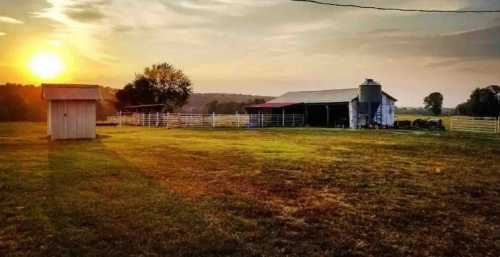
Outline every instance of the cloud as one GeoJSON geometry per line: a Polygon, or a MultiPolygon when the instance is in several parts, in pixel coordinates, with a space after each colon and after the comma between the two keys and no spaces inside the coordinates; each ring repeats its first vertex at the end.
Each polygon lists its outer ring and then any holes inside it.
{"type": "Polygon", "coordinates": [[[0,23],[17,24],[23,24],[24,22],[20,20],[17,20],[17,19],[5,16],[0,16],[0,23]]]}
{"type": "Polygon", "coordinates": [[[64,13],[70,18],[77,21],[84,22],[91,22],[100,20],[104,18],[105,16],[98,7],[104,4],[101,2],[85,2],[83,3],[78,3],[65,7],[64,13]]]}

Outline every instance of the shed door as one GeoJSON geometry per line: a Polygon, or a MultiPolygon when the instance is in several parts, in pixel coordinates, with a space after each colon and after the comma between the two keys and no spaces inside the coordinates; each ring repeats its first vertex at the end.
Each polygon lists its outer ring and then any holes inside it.
{"type": "Polygon", "coordinates": [[[96,123],[95,105],[95,101],[54,101],[51,106],[52,116],[51,130],[52,130],[52,139],[67,139],[90,138],[95,138],[95,121],[96,123]]]}

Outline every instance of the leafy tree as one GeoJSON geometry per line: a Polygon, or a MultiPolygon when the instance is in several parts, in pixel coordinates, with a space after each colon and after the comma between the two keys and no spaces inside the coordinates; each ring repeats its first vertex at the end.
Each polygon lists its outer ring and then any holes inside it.
{"type": "Polygon", "coordinates": [[[496,86],[490,86],[485,88],[476,88],[472,93],[468,101],[457,106],[457,112],[462,115],[467,115],[483,117],[495,117],[499,116],[500,112],[500,100],[497,92],[500,92],[500,87],[496,86]]]}
{"type": "Polygon", "coordinates": [[[435,115],[441,115],[442,111],[443,96],[441,93],[437,92],[433,92],[426,97],[424,98],[425,108],[425,109],[429,110],[435,115]]]}
{"type": "Polygon", "coordinates": [[[118,91],[116,95],[118,102],[118,106],[122,108],[129,105],[160,104],[163,104],[166,111],[171,111],[184,105],[187,101],[192,92],[192,85],[190,80],[182,71],[175,68],[171,65],[167,63],[160,64],[145,68],[144,73],[136,76],[136,78],[133,82],[126,85],[123,89],[118,91]]]}

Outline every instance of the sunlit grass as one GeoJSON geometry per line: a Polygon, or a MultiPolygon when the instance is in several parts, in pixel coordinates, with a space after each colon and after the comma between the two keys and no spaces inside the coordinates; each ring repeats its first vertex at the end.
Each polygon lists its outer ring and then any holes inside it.
{"type": "Polygon", "coordinates": [[[500,137],[449,133],[418,133],[386,130],[376,131],[358,131],[327,129],[255,129],[251,130],[221,129],[154,129],[130,127],[98,128],[99,140],[50,142],[46,140],[44,124],[0,124],[0,256],[354,256],[494,256],[498,251],[500,171],[500,137]]]}

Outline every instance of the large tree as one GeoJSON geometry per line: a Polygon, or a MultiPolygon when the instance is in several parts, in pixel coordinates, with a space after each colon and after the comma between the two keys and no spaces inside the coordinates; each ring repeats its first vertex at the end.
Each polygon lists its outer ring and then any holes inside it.
{"type": "Polygon", "coordinates": [[[500,100],[498,96],[500,92],[500,86],[490,86],[485,88],[476,88],[472,93],[468,101],[457,106],[457,112],[462,115],[466,115],[488,117],[495,117],[499,116],[500,112],[500,100]]]}
{"type": "Polygon", "coordinates": [[[123,89],[118,91],[116,95],[119,102],[119,107],[124,107],[130,105],[163,104],[166,111],[171,111],[184,105],[187,101],[192,92],[192,85],[190,79],[180,70],[167,63],[160,64],[145,68],[144,73],[137,75],[135,80],[131,83],[127,84],[123,89]]]}
{"type": "Polygon", "coordinates": [[[442,111],[443,96],[441,93],[437,92],[433,92],[426,97],[424,99],[425,109],[429,110],[435,115],[441,115],[442,111]]]}

